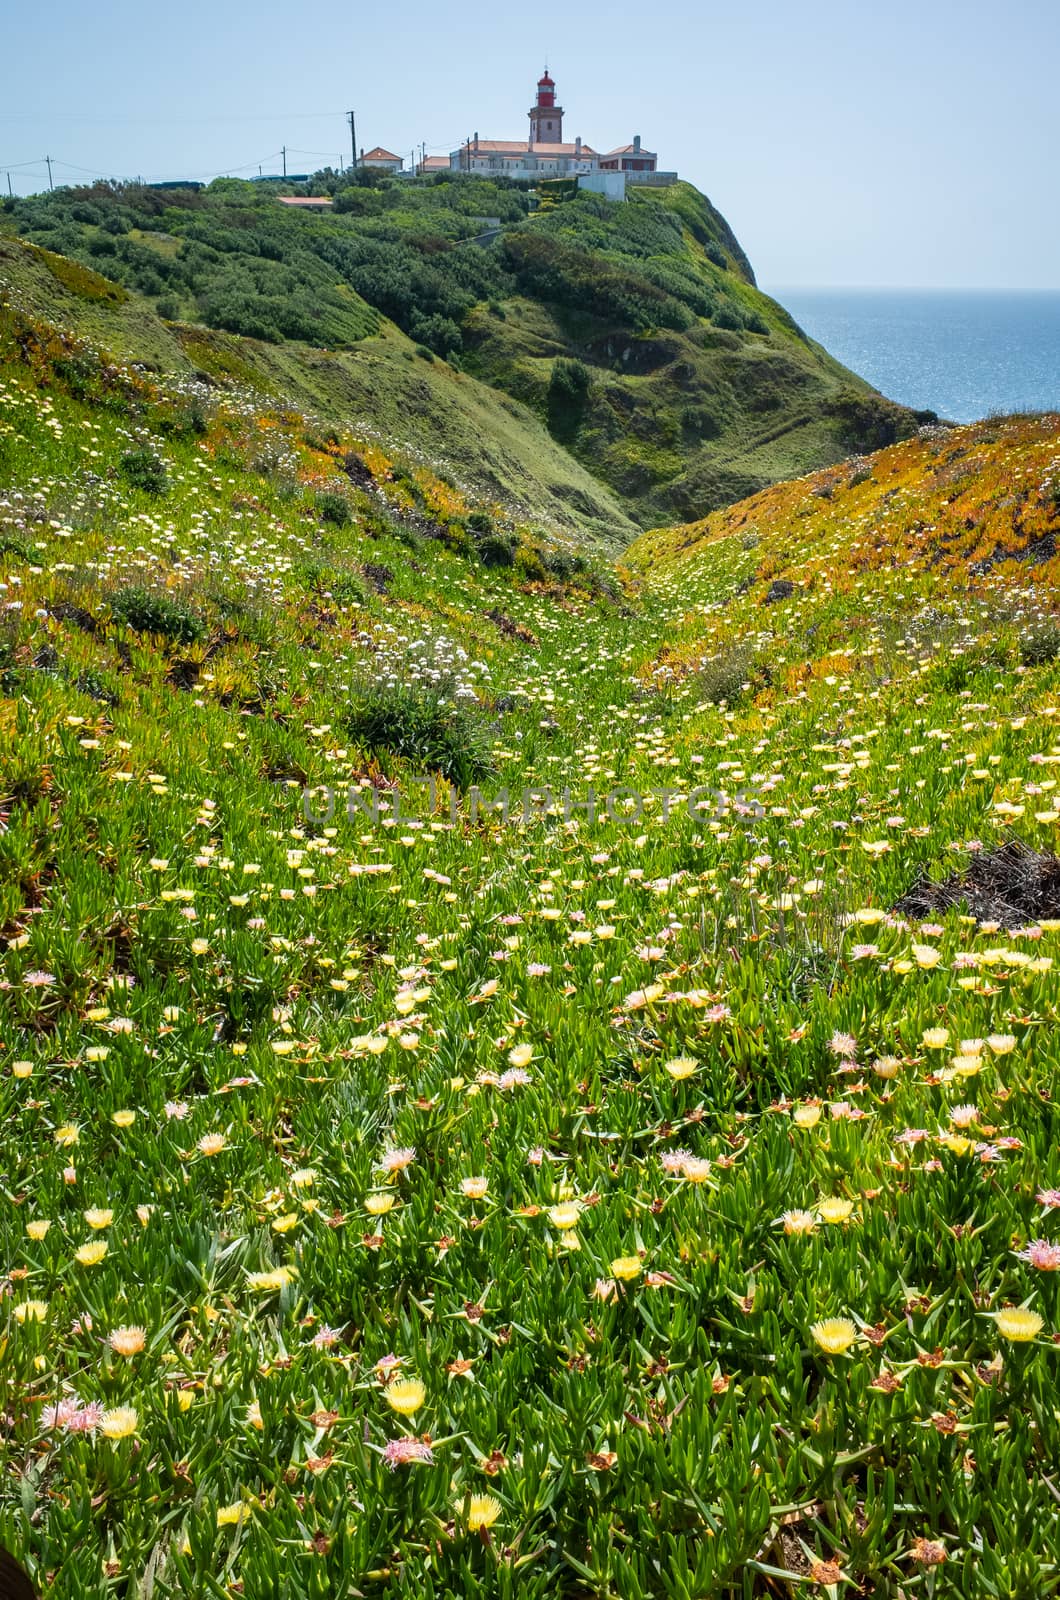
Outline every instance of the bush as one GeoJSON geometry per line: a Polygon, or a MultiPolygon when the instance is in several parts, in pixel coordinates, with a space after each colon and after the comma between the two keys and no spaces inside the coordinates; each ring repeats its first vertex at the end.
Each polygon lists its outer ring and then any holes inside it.
{"type": "Polygon", "coordinates": [[[1048,618],[1032,624],[1019,637],[1019,655],[1021,664],[1028,667],[1050,663],[1060,657],[1060,622],[1054,619],[1048,618]]]}
{"type": "Polygon", "coordinates": [[[317,509],[323,521],[338,528],[348,527],[352,520],[349,505],[341,494],[334,492],[323,492],[317,495],[317,509]]]}
{"type": "Polygon", "coordinates": [[[120,461],[120,469],[128,484],[146,493],[161,495],[167,491],[168,480],[165,464],[153,451],[145,446],[122,454],[120,461]]]}
{"type": "Polygon", "coordinates": [[[500,533],[494,532],[479,539],[477,543],[477,554],[485,567],[513,567],[515,559],[516,545],[513,539],[500,533]]]}
{"type": "Polygon", "coordinates": [[[864,395],[845,389],[837,398],[832,407],[833,414],[838,418],[843,439],[848,448],[860,454],[868,454],[910,437],[916,430],[917,416],[906,408],[877,395],[864,395]]]}
{"type": "Polygon", "coordinates": [[[112,619],[137,632],[155,635],[182,645],[189,645],[201,641],[205,636],[206,630],[204,621],[182,602],[138,586],[124,588],[113,595],[110,602],[112,619]]]}
{"type": "Polygon", "coordinates": [[[573,406],[580,405],[587,394],[591,383],[591,375],[588,368],[580,360],[560,357],[553,361],[550,379],[549,392],[550,400],[573,406]]]}
{"type": "Polygon", "coordinates": [[[370,684],[360,692],[344,723],[349,737],[373,752],[388,751],[424,771],[438,773],[462,790],[488,776],[493,768],[486,721],[478,707],[449,703],[443,686],[370,684]]]}
{"type": "Polygon", "coordinates": [[[736,644],[722,651],[700,669],[695,686],[700,700],[713,704],[725,703],[731,706],[745,694],[744,684],[751,681],[755,670],[754,658],[749,647],[743,644],[736,644]]]}

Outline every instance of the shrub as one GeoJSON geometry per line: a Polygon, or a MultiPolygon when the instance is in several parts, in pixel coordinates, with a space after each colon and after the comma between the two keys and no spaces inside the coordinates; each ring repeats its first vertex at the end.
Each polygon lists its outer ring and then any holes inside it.
{"type": "Polygon", "coordinates": [[[580,360],[562,357],[553,360],[549,389],[550,400],[573,406],[579,405],[584,399],[590,387],[591,375],[588,368],[580,360]]]}
{"type": "Polygon", "coordinates": [[[341,494],[334,492],[323,492],[317,495],[317,509],[323,521],[338,528],[343,528],[349,525],[352,519],[349,506],[346,500],[341,494]]]}
{"type": "Polygon", "coordinates": [[[474,510],[467,516],[467,527],[474,533],[490,533],[493,529],[493,520],[487,512],[480,510],[474,510]]]}
{"type": "Polygon", "coordinates": [[[139,586],[122,588],[111,597],[110,606],[113,620],[126,626],[136,632],[156,635],[177,644],[188,645],[201,641],[206,633],[204,621],[182,602],[139,586]]]}
{"type": "Polygon", "coordinates": [[[1019,637],[1018,645],[1021,664],[1028,667],[1050,663],[1060,657],[1060,623],[1056,619],[1048,618],[1031,624],[1019,637]]]}
{"type": "Polygon", "coordinates": [[[886,447],[910,436],[916,431],[917,416],[906,408],[875,394],[864,395],[844,389],[833,403],[832,409],[839,422],[843,439],[848,448],[860,454],[867,454],[886,447]]]}
{"type": "Polygon", "coordinates": [[[347,735],[373,752],[389,751],[424,771],[437,772],[462,790],[489,775],[493,768],[486,721],[479,708],[448,701],[444,686],[371,683],[360,691],[345,721],[347,735]]]}
{"type": "Polygon", "coordinates": [[[22,561],[29,563],[35,559],[33,553],[25,543],[13,535],[0,533],[0,557],[7,556],[12,556],[22,561]]]}
{"type": "Polygon", "coordinates": [[[477,543],[477,554],[485,567],[510,567],[514,565],[516,548],[515,541],[510,537],[498,532],[494,532],[480,538],[477,543]]]}
{"type": "Polygon", "coordinates": [[[120,469],[128,484],[146,493],[160,495],[166,492],[168,485],[168,478],[164,462],[148,447],[141,447],[122,454],[120,461],[120,469]]]}
{"type": "Polygon", "coordinates": [[[695,686],[700,700],[713,704],[734,704],[745,692],[744,685],[752,680],[755,669],[754,657],[746,644],[734,644],[721,652],[702,666],[695,680],[695,686]]]}

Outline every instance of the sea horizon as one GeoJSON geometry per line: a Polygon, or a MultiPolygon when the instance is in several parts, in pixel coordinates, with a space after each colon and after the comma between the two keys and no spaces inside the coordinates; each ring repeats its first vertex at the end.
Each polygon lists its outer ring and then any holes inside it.
{"type": "Polygon", "coordinates": [[[947,420],[967,423],[992,414],[1060,410],[1060,289],[939,288],[847,286],[769,286],[764,289],[788,310],[803,330],[836,358],[890,398],[918,409],[931,409],[947,420]]]}

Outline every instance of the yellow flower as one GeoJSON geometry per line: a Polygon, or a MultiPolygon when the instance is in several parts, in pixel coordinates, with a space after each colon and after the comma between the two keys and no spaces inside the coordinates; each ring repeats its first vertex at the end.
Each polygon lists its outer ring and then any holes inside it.
{"type": "Polygon", "coordinates": [[[781,1220],[786,1235],[803,1235],[812,1233],[816,1230],[817,1220],[810,1211],[796,1209],[783,1212],[781,1220]]]}
{"type": "Polygon", "coordinates": [[[253,1505],[242,1502],[238,1502],[223,1507],[219,1507],[216,1514],[216,1522],[218,1527],[231,1526],[239,1524],[253,1511],[253,1505]]]}
{"type": "Polygon", "coordinates": [[[999,1333],[1004,1338],[1013,1342],[1030,1342],[1037,1338],[1044,1325],[1043,1319],[1038,1313],[1023,1307],[1004,1308],[993,1316],[999,1333]]]}
{"type": "Polygon", "coordinates": [[[271,1225],[273,1230],[278,1233],[282,1234],[292,1231],[297,1225],[298,1221],[298,1217],[297,1213],[288,1213],[274,1219],[271,1225]]]}
{"type": "Polygon", "coordinates": [[[113,1209],[92,1208],[84,1212],[84,1220],[94,1230],[99,1230],[109,1227],[113,1221],[113,1209]]]}
{"type": "Polygon", "coordinates": [[[371,1193],[365,1199],[364,1205],[366,1210],[370,1215],[379,1216],[387,1214],[392,1208],[396,1200],[392,1193],[371,1193]]]}
{"type": "Polygon", "coordinates": [[[695,1059],[687,1056],[681,1056],[667,1061],[664,1065],[664,1070],[676,1081],[682,1081],[693,1075],[697,1069],[697,1063],[695,1059]]]}
{"type": "Polygon", "coordinates": [[[247,1283],[249,1288],[265,1292],[274,1292],[284,1289],[292,1280],[295,1275],[292,1269],[284,1266],[267,1271],[247,1273],[247,1283]]]}
{"type": "Polygon", "coordinates": [[[209,941],[203,938],[195,938],[191,944],[191,951],[193,955],[198,956],[205,955],[209,949],[209,941]]]}
{"type": "Polygon", "coordinates": [[[80,1134],[78,1126],[74,1124],[66,1124],[57,1129],[54,1136],[55,1143],[62,1147],[70,1147],[75,1145],[79,1142],[80,1134]]]}
{"type": "Polygon", "coordinates": [[[918,966],[925,970],[930,970],[936,967],[941,959],[941,952],[935,947],[922,944],[917,944],[912,947],[912,953],[918,966]]]}
{"type": "Polygon", "coordinates": [[[482,1176],[475,1176],[461,1180],[460,1189],[465,1196],[472,1199],[483,1199],[488,1190],[488,1179],[482,1176]]]}
{"type": "Polygon", "coordinates": [[[922,1042],[926,1048],[945,1048],[949,1038],[949,1029],[939,1027],[925,1030],[922,1036],[922,1042]]]}
{"type": "Polygon", "coordinates": [[[501,1505],[495,1497],[490,1495],[472,1495],[468,1504],[467,1515],[467,1524],[469,1531],[474,1532],[492,1527],[501,1514],[501,1505]]]}
{"type": "Polygon", "coordinates": [[[631,1281],[639,1275],[642,1269],[642,1264],[638,1256],[626,1256],[613,1259],[610,1265],[612,1275],[617,1279],[624,1281],[631,1281]]]}
{"type": "Polygon", "coordinates": [[[681,1168],[682,1175],[687,1182],[694,1184],[699,1184],[708,1181],[711,1171],[711,1164],[709,1160],[693,1156],[687,1156],[684,1161],[681,1168]]]}
{"type": "Polygon", "coordinates": [[[127,1359],[141,1352],[144,1348],[146,1340],[145,1328],[138,1326],[122,1326],[114,1329],[109,1336],[108,1343],[115,1353],[127,1359]]]}
{"type": "Polygon", "coordinates": [[[406,1379],[393,1382],[383,1392],[389,1405],[402,1416],[411,1416],[423,1405],[426,1395],[425,1385],[419,1379],[406,1379]]]}
{"type": "Polygon", "coordinates": [[[547,1213],[549,1220],[556,1229],[563,1231],[567,1231],[576,1227],[580,1218],[582,1208],[578,1201],[552,1206],[547,1213]]]}
{"type": "Polygon", "coordinates": [[[992,1052],[997,1055],[1007,1054],[1014,1050],[1017,1044],[1016,1037],[1009,1035],[999,1035],[995,1034],[988,1036],[986,1042],[992,1052]]]}
{"type": "Polygon", "coordinates": [[[508,1052],[508,1060],[511,1066],[518,1068],[522,1068],[528,1065],[532,1059],[533,1053],[533,1047],[529,1044],[520,1044],[508,1052]]]}
{"type": "Polygon", "coordinates": [[[135,1120],[136,1112],[130,1109],[122,1109],[115,1112],[112,1117],[113,1124],[120,1129],[125,1129],[132,1125],[135,1120]]]}
{"type": "Polygon", "coordinates": [[[885,1056],[876,1060],[873,1066],[873,1072],[886,1081],[893,1079],[898,1073],[900,1065],[899,1059],[893,1056],[885,1056]]]}
{"type": "Polygon", "coordinates": [[[311,1187],[316,1180],[316,1171],[312,1168],[300,1168],[291,1173],[288,1181],[291,1187],[296,1188],[311,1187]]]}
{"type": "Polygon", "coordinates": [[[18,1304],[13,1307],[13,1313],[17,1322],[22,1324],[28,1321],[35,1322],[42,1322],[46,1320],[48,1312],[48,1306],[46,1302],[39,1300],[30,1300],[18,1304]]]}
{"type": "Polygon", "coordinates": [[[853,1322],[846,1318],[831,1318],[815,1323],[810,1331],[817,1344],[828,1354],[842,1354],[853,1344],[857,1336],[857,1331],[853,1322]]]}
{"type": "Polygon", "coordinates": [[[220,1153],[227,1147],[227,1140],[225,1135],[220,1133],[207,1133],[201,1137],[197,1144],[197,1148],[204,1157],[211,1157],[220,1153]]]}
{"type": "Polygon", "coordinates": [[[24,1079],[32,1075],[33,1067],[32,1062],[22,1060],[13,1062],[11,1071],[13,1076],[19,1079],[24,1079]]]}
{"type": "Polygon", "coordinates": [[[31,1240],[38,1242],[44,1239],[51,1226],[51,1219],[41,1218],[32,1220],[26,1224],[26,1234],[31,1240]]]}
{"type": "Polygon", "coordinates": [[[92,1266],[101,1262],[108,1252],[108,1246],[104,1239],[83,1244],[76,1252],[76,1259],[81,1265],[92,1266]]]}
{"type": "Polygon", "coordinates": [[[101,1431],[106,1438],[115,1441],[132,1436],[136,1431],[138,1423],[138,1414],[133,1407],[118,1407],[104,1412],[101,1424],[101,1431]]]}
{"type": "Polygon", "coordinates": [[[826,1223],[833,1224],[846,1222],[853,1213],[854,1206],[852,1201],[839,1197],[827,1197],[817,1204],[817,1213],[820,1220],[826,1223]]]}
{"type": "Polygon", "coordinates": [[[793,1120],[796,1126],[809,1129],[817,1125],[821,1117],[821,1106],[814,1104],[806,1103],[795,1107],[793,1114],[793,1120]]]}

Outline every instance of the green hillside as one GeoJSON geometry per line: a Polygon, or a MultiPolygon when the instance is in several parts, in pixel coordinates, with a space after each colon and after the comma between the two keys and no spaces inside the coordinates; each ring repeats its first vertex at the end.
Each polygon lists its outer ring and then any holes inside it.
{"type": "MultiPolygon", "coordinates": [[[[5,226],[53,252],[74,259],[150,302],[161,318],[248,337],[276,354],[255,353],[269,375],[280,366],[279,387],[345,418],[354,405],[361,420],[391,433],[398,420],[445,452],[473,434],[496,460],[512,447],[513,420],[525,429],[525,411],[503,413],[463,415],[446,431],[441,413],[454,390],[447,377],[458,368],[527,408],[556,445],[620,500],[625,515],[640,526],[699,516],[769,484],[913,431],[915,418],[888,404],[803,335],[785,312],[756,288],[750,265],[724,220],[695,188],[632,189],[623,205],[599,198],[457,175],[406,182],[363,173],[356,183],[331,179],[335,214],[294,214],[277,201],[274,186],[219,180],[200,193],[101,185],[7,202],[5,226]],[[401,373],[389,323],[396,323],[427,360],[445,361],[446,376],[401,373]],[[327,347],[328,361],[309,354],[309,346],[327,347]]],[[[567,480],[560,495],[593,524],[610,499],[567,480]]]]}
{"type": "Polygon", "coordinates": [[[295,341],[271,342],[160,318],[152,302],[134,290],[124,290],[68,258],[45,253],[0,232],[0,292],[32,318],[58,325],[119,359],[144,364],[152,373],[203,380],[221,392],[255,396],[262,405],[276,399],[314,413],[325,426],[351,427],[363,437],[375,434],[413,461],[430,462],[482,501],[502,501],[506,515],[531,524],[550,542],[615,552],[638,531],[618,499],[553,440],[539,419],[525,407],[425,352],[422,356],[393,324],[377,318],[377,333],[347,348],[321,350],[295,341]]]}
{"type": "MultiPolygon", "coordinates": [[[[0,305],[0,1532],[49,1600],[701,1600],[1036,1599],[1060,1588],[1060,1193],[1059,416],[939,428],[633,544],[622,570],[563,547],[523,517],[524,482],[543,431],[521,421],[518,495],[475,494],[362,418],[333,424],[280,387],[318,381],[304,345],[162,324],[141,298],[7,241],[0,265],[19,285],[0,305]]],[[[491,426],[497,397],[464,375],[422,363],[453,395],[472,392],[491,426]]],[[[400,371],[408,341],[392,330],[361,337],[338,365],[382,346],[400,371]]]]}

